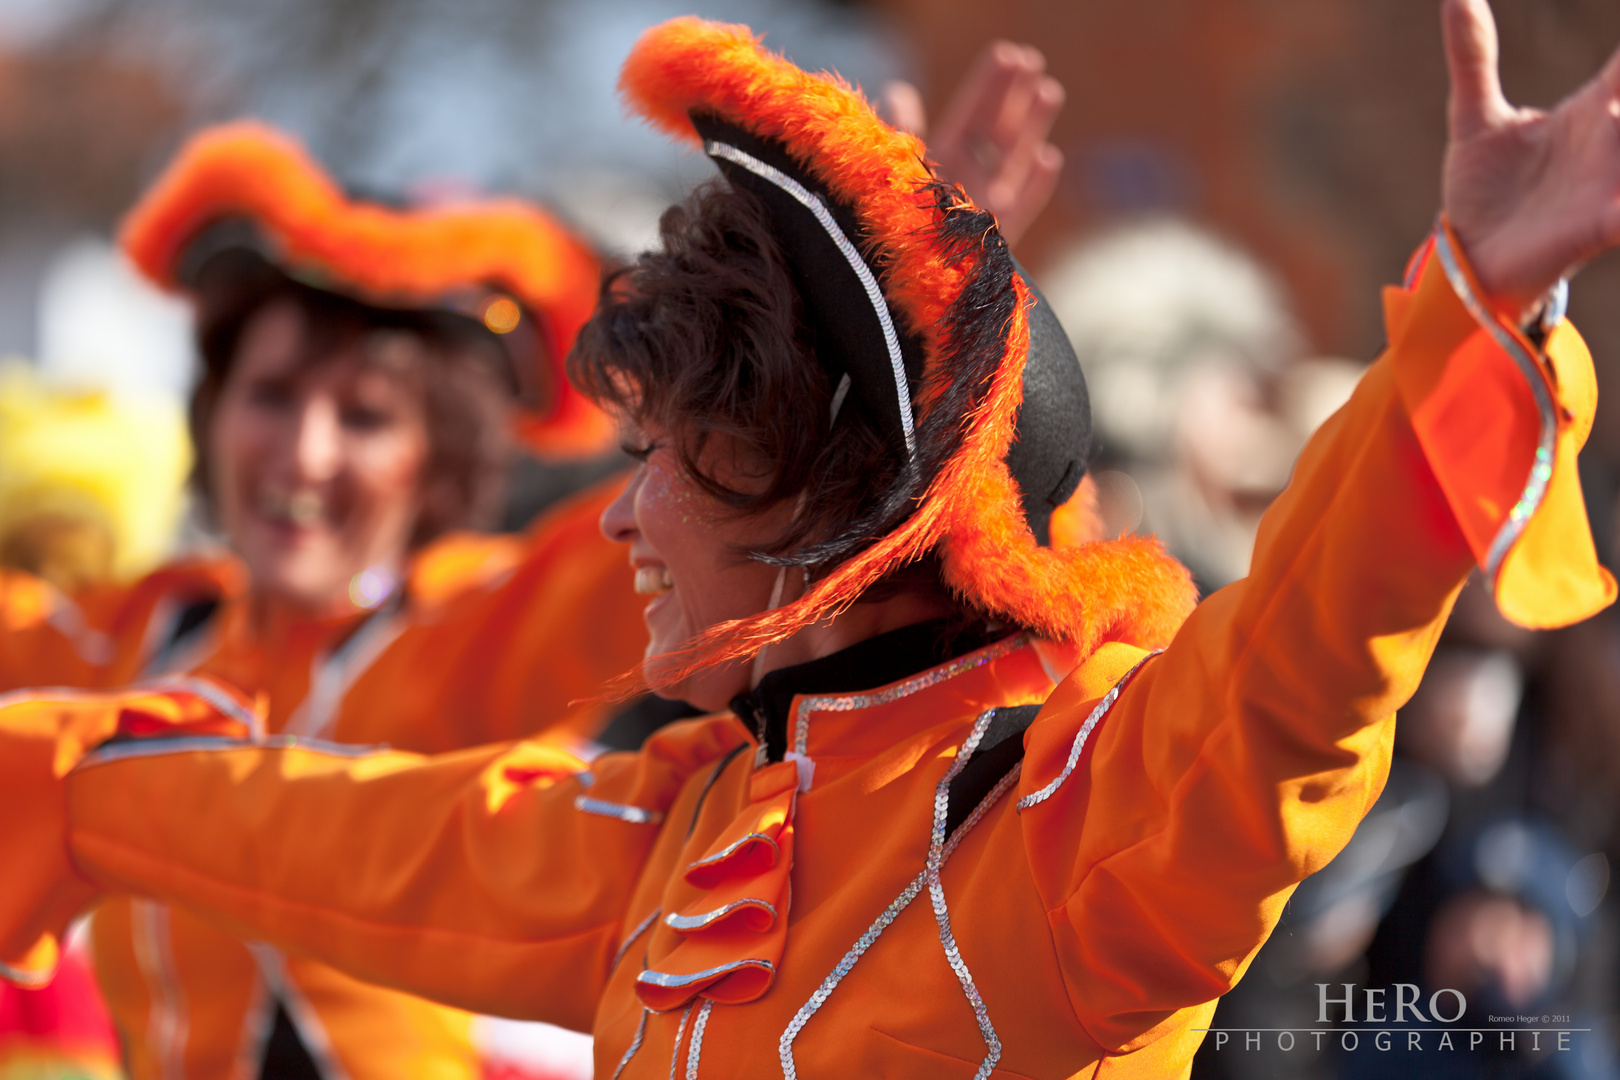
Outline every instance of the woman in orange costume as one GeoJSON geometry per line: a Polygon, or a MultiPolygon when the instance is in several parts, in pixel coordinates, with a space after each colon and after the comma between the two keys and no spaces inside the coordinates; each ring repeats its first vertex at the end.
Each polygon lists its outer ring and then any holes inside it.
{"type": "Polygon", "coordinates": [[[643,38],[623,74],[628,99],[665,129],[701,140],[733,188],[708,190],[664,223],[665,252],[645,257],[592,319],[573,361],[583,382],[622,410],[643,467],[603,518],[650,587],[648,680],[718,713],[664,729],[638,753],[603,755],[585,769],[555,750],[524,743],[431,757],[242,741],[252,711],[203,689],[86,700],[25,699],[3,713],[0,953],[19,975],[50,962],[61,925],[102,891],[131,891],[183,904],[224,925],[446,1002],[593,1029],[602,1076],[1169,1076],[1185,1074],[1218,995],[1238,980],[1298,881],[1339,851],[1384,783],[1396,710],[1415,685],[1459,587],[1479,567],[1505,613],[1528,626],[1576,620],[1613,600],[1615,582],[1596,565],[1574,471],[1595,403],[1589,356],[1550,298],[1562,273],[1620,240],[1620,61],[1549,115],[1509,108],[1496,85],[1493,26],[1484,0],[1445,0],[1453,127],[1441,223],[1385,306],[1391,346],[1312,444],[1262,529],[1251,575],[1190,612],[1186,574],[1146,540],[1046,548],[1046,517],[1076,479],[1082,394],[1055,324],[1008,257],[992,221],[928,172],[920,144],[885,127],[852,91],[766,54],[744,30],[678,19],[643,38]],[[1083,662],[1054,687],[1041,642],[1061,642],[1083,662]]]}
{"type": "MultiPolygon", "coordinates": [[[[70,599],[19,573],[4,578],[0,676],[7,688],[38,684],[107,687],[186,672],[213,675],[266,699],[266,730],[435,751],[564,728],[579,738],[597,733],[603,709],[570,709],[639,656],[645,638],[625,564],[594,523],[614,487],[587,493],[548,513],[523,537],[491,538],[453,531],[482,523],[498,490],[510,428],[551,459],[601,452],[611,429],[601,413],[566,385],[560,362],[595,303],[599,272],[588,248],[532,206],[504,200],[404,213],[345,198],[289,139],[256,124],[231,124],[195,137],[127,218],[123,249],[150,279],[194,299],[206,368],[191,409],[201,491],[234,556],[171,564],[129,587],[100,589],[70,599]]],[[[321,965],[242,942],[167,906],[117,896],[99,907],[92,927],[98,976],[123,1037],[126,1064],[136,1078],[276,1075],[303,1054],[326,1076],[478,1075],[467,1016],[359,983],[321,965]]]]}

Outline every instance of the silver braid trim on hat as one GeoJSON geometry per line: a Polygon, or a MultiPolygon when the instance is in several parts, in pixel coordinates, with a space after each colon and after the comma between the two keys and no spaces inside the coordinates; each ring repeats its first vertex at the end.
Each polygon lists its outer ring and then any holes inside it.
{"type": "Polygon", "coordinates": [[[915,457],[914,423],[909,388],[899,341],[891,313],[873,272],[833,217],[823,201],[792,177],[740,149],[722,142],[705,141],[705,150],[708,156],[722,158],[777,186],[807,208],[826,231],[862,284],[879,320],[892,368],[908,459],[915,457]]]}

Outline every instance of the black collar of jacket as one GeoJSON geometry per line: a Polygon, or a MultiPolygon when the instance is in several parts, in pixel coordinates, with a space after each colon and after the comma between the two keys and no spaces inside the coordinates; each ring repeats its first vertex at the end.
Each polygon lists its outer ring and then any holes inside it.
{"type": "Polygon", "coordinates": [[[755,689],[732,700],[731,708],[738,717],[750,724],[767,750],[768,761],[781,761],[790,747],[788,725],[794,697],[806,694],[852,693],[882,687],[981,648],[1006,635],[1005,631],[991,630],[981,624],[963,625],[959,619],[946,618],[920,623],[870,638],[829,656],[767,673],[755,689]]]}

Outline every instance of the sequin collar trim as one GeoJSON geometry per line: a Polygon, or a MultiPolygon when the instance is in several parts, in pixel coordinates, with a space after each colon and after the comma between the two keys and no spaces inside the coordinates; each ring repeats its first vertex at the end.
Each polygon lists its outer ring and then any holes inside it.
{"type": "Polygon", "coordinates": [[[798,703],[795,730],[794,750],[798,754],[807,756],[811,715],[816,712],[847,712],[892,703],[1006,656],[1027,646],[1030,640],[1026,634],[1018,633],[999,642],[957,658],[891,686],[861,693],[805,696],[798,703]]]}

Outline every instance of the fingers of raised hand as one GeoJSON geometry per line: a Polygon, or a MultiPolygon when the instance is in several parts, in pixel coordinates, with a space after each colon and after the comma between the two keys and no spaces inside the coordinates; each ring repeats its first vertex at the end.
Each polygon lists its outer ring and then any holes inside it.
{"type": "Polygon", "coordinates": [[[987,197],[994,203],[1013,197],[1025,187],[1030,172],[1038,158],[1056,153],[1056,148],[1046,141],[1064,99],[1063,87],[1054,79],[1041,73],[1020,89],[1028,91],[1010,98],[990,137],[999,159],[987,197]]]}
{"type": "Polygon", "coordinates": [[[1041,74],[1025,82],[1022,93],[1011,94],[995,135],[991,136],[995,163],[982,196],[975,196],[998,215],[1004,236],[1013,243],[1040,212],[1052,195],[1064,159],[1059,149],[1047,140],[1064,99],[1064,89],[1054,78],[1041,74]]]}
{"type": "Polygon", "coordinates": [[[880,112],[893,127],[922,137],[927,134],[926,109],[921,93],[914,84],[901,80],[891,80],[883,86],[879,103],[880,112]]]}
{"type": "Polygon", "coordinates": [[[996,210],[1000,231],[1009,244],[1015,244],[1039,214],[1054,193],[1064,160],[1062,152],[1050,143],[1040,146],[1032,159],[1021,188],[996,210]]]}
{"type": "Polygon", "coordinates": [[[1046,140],[1064,100],[1063,86],[1045,73],[1045,59],[1037,49],[997,40],[985,48],[937,121],[930,147],[947,178],[962,184],[972,199],[999,215],[1003,233],[1011,242],[1020,234],[1050,198],[1062,165],[1062,153],[1046,140]]]}
{"type": "Polygon", "coordinates": [[[1443,0],[1442,21],[1451,91],[1448,112],[1452,140],[1465,139],[1500,126],[1513,112],[1502,92],[1498,71],[1498,38],[1494,19],[1487,0],[1443,0]]]}
{"type": "Polygon", "coordinates": [[[1045,58],[1033,48],[999,40],[986,47],[941,114],[935,133],[935,148],[942,163],[954,156],[959,182],[988,181],[1000,172],[1005,161],[1021,149],[1021,143],[1032,140],[1037,146],[1043,140],[1062,101],[1062,87],[1044,73],[1045,58]]]}
{"type": "Polygon", "coordinates": [[[1004,40],[996,40],[987,45],[975,59],[967,74],[955,89],[940,115],[936,129],[938,138],[957,140],[967,132],[988,133],[997,123],[1013,85],[1031,62],[1031,58],[1024,48],[1004,40]]]}

